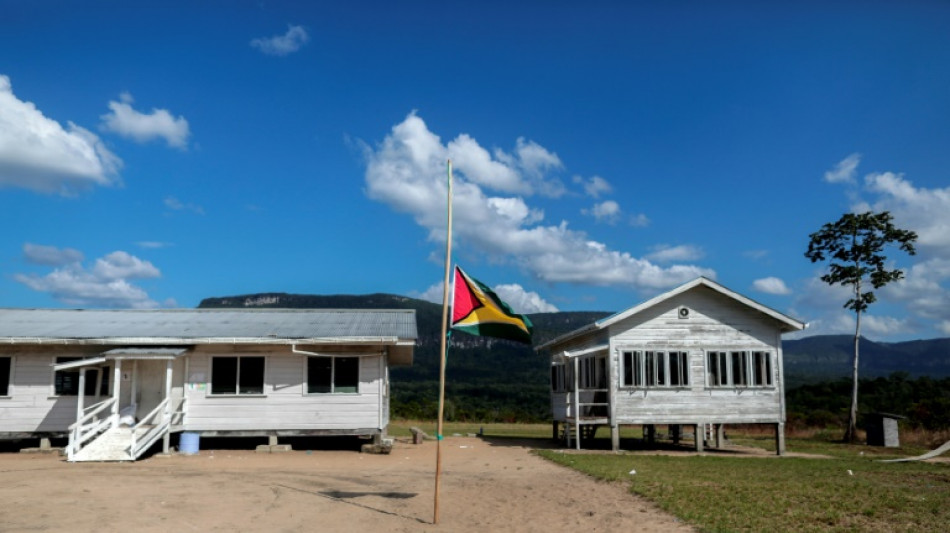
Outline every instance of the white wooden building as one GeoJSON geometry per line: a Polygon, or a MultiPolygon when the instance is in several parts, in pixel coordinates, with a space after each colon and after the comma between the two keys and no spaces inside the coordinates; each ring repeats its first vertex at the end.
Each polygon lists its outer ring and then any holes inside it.
{"type": "Polygon", "coordinates": [[[705,434],[711,433],[721,439],[724,424],[774,424],[778,454],[784,453],[785,409],[781,334],[801,330],[807,325],[736,293],[709,279],[699,278],[641,304],[554,339],[536,348],[551,357],[551,397],[555,436],[562,431],[569,444],[573,436],[577,448],[586,432],[589,436],[599,426],[610,427],[613,450],[618,450],[620,425],[669,426],[672,434],[679,435],[683,426],[692,426],[698,451],[702,449],[705,434]]]}
{"type": "Polygon", "coordinates": [[[278,310],[274,309],[114,310],[0,309],[0,439],[69,437],[67,453],[70,460],[134,460],[161,438],[167,452],[170,433],[189,431],[202,436],[269,436],[273,444],[279,436],[359,435],[382,438],[389,423],[389,366],[411,364],[417,334],[414,310],[278,310]]]}

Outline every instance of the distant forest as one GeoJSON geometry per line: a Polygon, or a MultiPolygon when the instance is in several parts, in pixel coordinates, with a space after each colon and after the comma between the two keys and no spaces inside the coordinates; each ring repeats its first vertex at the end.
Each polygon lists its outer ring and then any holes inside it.
{"type": "MultiPolygon", "coordinates": [[[[457,333],[452,336],[447,362],[445,419],[449,420],[491,422],[534,422],[550,420],[548,361],[527,345],[457,333]]],[[[950,338],[896,343],[881,343],[862,339],[860,413],[884,412],[907,416],[906,424],[927,429],[950,428],[950,338]]],[[[418,338],[412,366],[391,368],[391,410],[394,418],[431,419],[437,417],[438,363],[441,306],[425,301],[389,294],[353,295],[303,295],[279,293],[262,293],[202,300],[200,308],[279,308],[416,309],[418,338]]],[[[853,336],[842,335],[809,337],[783,342],[786,382],[786,401],[789,425],[832,426],[843,425],[850,396],[849,374],[853,336]]],[[[607,312],[561,312],[529,315],[535,326],[535,346],[611,314],[607,312]]]]}

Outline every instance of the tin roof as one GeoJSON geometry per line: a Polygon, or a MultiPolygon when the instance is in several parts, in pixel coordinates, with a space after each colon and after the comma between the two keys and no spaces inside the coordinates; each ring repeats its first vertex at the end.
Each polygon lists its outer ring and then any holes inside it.
{"type": "Polygon", "coordinates": [[[0,309],[0,343],[22,342],[43,343],[54,341],[98,341],[109,344],[118,343],[132,344],[132,339],[141,344],[166,343],[252,342],[285,343],[302,341],[403,343],[418,338],[414,310],[260,309],[91,310],[57,309],[0,309]]]}

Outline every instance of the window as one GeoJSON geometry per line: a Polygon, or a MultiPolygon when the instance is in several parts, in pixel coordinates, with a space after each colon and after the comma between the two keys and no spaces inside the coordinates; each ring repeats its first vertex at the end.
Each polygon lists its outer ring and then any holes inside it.
{"type": "Polygon", "coordinates": [[[633,387],[683,387],[689,385],[688,352],[682,351],[654,351],[630,351],[622,352],[623,379],[622,386],[633,387]]]}
{"type": "MultiPolygon", "coordinates": [[[[78,395],[79,389],[79,374],[82,368],[73,368],[75,369],[56,371],[54,374],[54,394],[58,396],[74,396],[78,395]]],[[[96,396],[97,369],[93,368],[86,368],[84,396],[96,396]]],[[[102,379],[99,396],[109,396],[109,388],[110,373],[108,368],[101,368],[102,379]]],[[[58,364],[82,360],[82,357],[57,357],[55,361],[58,364]]]]}
{"type": "Polygon", "coordinates": [[[264,356],[238,356],[236,357],[213,357],[211,365],[211,395],[259,395],[264,393],[264,356]]]}
{"type": "Polygon", "coordinates": [[[708,351],[707,356],[707,366],[708,386],[715,387],[764,387],[773,385],[771,356],[771,352],[761,351],[750,352],[746,351],[708,351]]]}
{"type": "Polygon", "coordinates": [[[752,381],[751,385],[756,386],[773,386],[771,356],[770,352],[757,351],[752,353],[753,365],[752,381]]]}
{"type": "Polygon", "coordinates": [[[357,393],[359,384],[359,357],[307,357],[307,394],[324,393],[357,393]]]}
{"type": "Polygon", "coordinates": [[[551,384],[552,392],[563,392],[567,390],[565,369],[565,365],[561,363],[552,365],[551,370],[551,384]]]}
{"type": "Polygon", "coordinates": [[[9,395],[10,380],[12,373],[12,357],[0,357],[0,397],[9,395]]]}

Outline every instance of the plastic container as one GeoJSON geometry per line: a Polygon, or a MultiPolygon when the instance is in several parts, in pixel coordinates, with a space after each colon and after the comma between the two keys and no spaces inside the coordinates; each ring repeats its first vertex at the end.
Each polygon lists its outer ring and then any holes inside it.
{"type": "Polygon", "coordinates": [[[180,434],[179,445],[179,453],[189,455],[193,455],[199,452],[200,435],[198,433],[188,432],[184,432],[180,434]]]}

